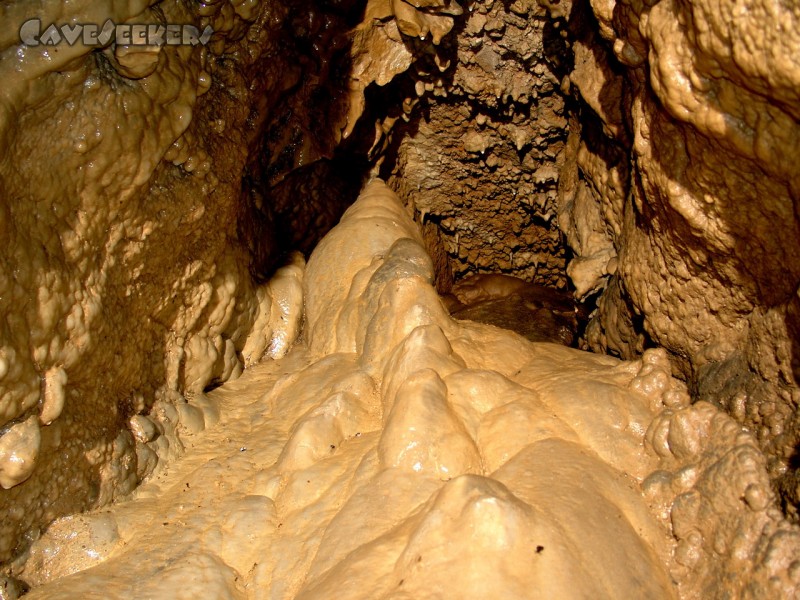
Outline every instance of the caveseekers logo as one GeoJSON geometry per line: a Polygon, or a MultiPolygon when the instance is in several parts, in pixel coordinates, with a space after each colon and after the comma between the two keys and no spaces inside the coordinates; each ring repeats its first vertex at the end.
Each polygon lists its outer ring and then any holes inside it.
{"type": "Polygon", "coordinates": [[[137,46],[188,45],[190,46],[206,45],[213,34],[213,29],[208,25],[201,33],[197,27],[187,24],[169,24],[165,25],[153,24],[116,24],[109,19],[101,26],[94,24],[55,25],[51,24],[43,30],[41,19],[31,19],[22,24],[19,33],[21,42],[28,46],[56,46],[63,43],[72,46],[80,40],[84,46],[104,47],[113,41],[118,45],[137,46]]]}

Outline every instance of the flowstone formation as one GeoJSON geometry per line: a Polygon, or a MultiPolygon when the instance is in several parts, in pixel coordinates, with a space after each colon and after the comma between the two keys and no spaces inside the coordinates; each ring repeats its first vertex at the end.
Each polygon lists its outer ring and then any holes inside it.
{"type": "MultiPolygon", "coordinates": [[[[522,596],[534,588],[560,596],[794,597],[800,575],[796,522],[800,497],[800,345],[800,175],[795,165],[800,121],[800,6],[777,2],[554,0],[374,0],[38,2],[8,1],[0,6],[0,146],[0,315],[0,563],[47,594],[198,595],[201,584],[225,597],[430,597],[441,594],[522,596]],[[201,44],[139,47],[109,40],[103,46],[21,44],[19,26],[34,17],[43,25],[83,23],[187,24],[213,33],[201,44]],[[526,291],[446,312],[436,292],[469,304],[466,288],[494,272],[571,292],[582,307],[555,295],[555,313],[526,291]],[[552,339],[627,360],[538,344],[468,319],[513,328],[530,340],[552,339]],[[400,200],[376,179],[334,233],[326,237],[371,173],[382,176],[400,200]],[[240,386],[212,392],[257,364],[284,356],[302,333],[304,337],[285,362],[261,364],[240,386]],[[128,498],[113,511],[61,517],[128,498]],[[575,316],[592,312],[584,332],[575,316]]],[[[12,578],[0,580],[3,593],[14,594],[12,578]]]]}
{"type": "Polygon", "coordinates": [[[485,325],[451,320],[433,286],[433,265],[405,208],[380,180],[374,180],[314,252],[305,271],[307,336],[283,361],[265,363],[208,396],[221,407],[221,425],[190,437],[194,452],[113,508],[58,521],[34,546],[29,562],[18,575],[37,585],[28,598],[125,598],[131,596],[249,598],[439,598],[530,598],[531,590],[553,597],[792,597],[798,590],[800,532],[781,521],[774,507],[763,461],[752,438],[723,413],[705,402],[691,406],[684,385],[669,376],[665,352],[650,351],[640,360],[626,362],[550,344],[531,343],[511,332],[485,325]]]}
{"type": "Polygon", "coordinates": [[[483,0],[470,3],[431,61],[421,61],[396,81],[391,92],[403,98],[403,108],[384,119],[390,159],[382,171],[405,202],[414,207],[435,265],[439,292],[448,293],[454,282],[473,273],[501,272],[552,286],[570,286],[592,317],[580,345],[625,358],[640,357],[645,347],[665,347],[675,373],[688,383],[693,399],[713,402],[754,433],[769,458],[770,476],[784,512],[796,519],[800,492],[796,457],[800,446],[800,358],[800,223],[798,205],[800,181],[793,159],[797,151],[799,102],[796,92],[800,69],[796,36],[780,34],[800,23],[798,6],[762,1],[739,13],[732,2],[720,8],[707,2],[502,2],[483,0]]]}
{"type": "MultiPolygon", "coordinates": [[[[331,59],[310,44],[324,32],[347,32],[347,6],[319,10],[307,3],[208,2],[203,4],[134,2],[6,2],[2,4],[0,138],[2,144],[0,226],[0,418],[0,562],[23,550],[53,518],[123,497],[154,469],[159,458],[183,451],[175,429],[199,430],[215,418],[202,391],[236,376],[263,357],[283,355],[300,325],[283,314],[292,308],[291,288],[301,286],[303,257],[280,255],[273,246],[275,225],[257,207],[258,192],[247,177],[252,152],[261,145],[275,106],[310,88],[297,82],[313,80],[319,89],[334,85],[312,58],[331,59]],[[51,24],[187,24],[214,32],[207,45],[126,46],[112,42],[103,47],[70,44],[25,46],[20,41],[20,25],[37,17],[42,33],[51,24]],[[286,26],[291,14],[305,7],[314,18],[306,30],[286,26]],[[263,282],[284,263],[279,290],[263,282]]],[[[270,149],[277,155],[290,140],[277,139],[270,149]]],[[[289,125],[300,129],[307,123],[290,118],[289,125]]]]}
{"type": "Polygon", "coordinates": [[[302,280],[302,258],[290,250],[309,253],[359,191],[376,129],[364,114],[368,86],[385,86],[439,44],[463,9],[456,3],[359,2],[352,0],[269,2],[228,0],[194,3],[133,1],[127,2],[3,3],[0,72],[4,80],[0,137],[5,153],[0,170],[3,192],[0,238],[6,251],[0,259],[0,309],[6,317],[0,324],[0,429],[0,562],[20,553],[54,517],[109,502],[128,493],[155,468],[159,457],[182,452],[175,428],[197,429],[216,418],[202,392],[234,377],[264,356],[280,356],[300,325],[283,314],[293,303],[265,283],[283,265],[282,282],[302,280]],[[201,42],[139,46],[103,34],[95,46],[70,36],[80,24],[146,26],[147,30],[189,26],[203,33],[201,42]],[[36,18],[35,35],[19,32],[36,18]]]}
{"type": "Polygon", "coordinates": [[[559,221],[575,258],[566,266],[580,297],[601,293],[597,313],[586,335],[592,348],[630,358],[640,353],[645,336],[668,351],[675,370],[690,382],[694,398],[714,402],[753,432],[769,458],[769,471],[787,512],[795,517],[800,494],[796,457],[800,443],[799,351],[800,313],[800,175],[795,160],[800,142],[800,41],[792,32],[800,25],[800,6],[766,0],[744,4],[700,0],[620,3],[611,1],[541,2],[568,35],[573,64],[561,84],[577,100],[559,186],[559,221]]]}

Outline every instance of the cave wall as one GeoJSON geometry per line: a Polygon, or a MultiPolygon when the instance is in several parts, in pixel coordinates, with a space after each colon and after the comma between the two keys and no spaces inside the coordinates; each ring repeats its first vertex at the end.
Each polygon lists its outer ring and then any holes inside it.
{"type": "Polygon", "coordinates": [[[219,418],[218,407],[202,392],[231,378],[262,358],[282,355],[300,332],[304,258],[292,248],[308,253],[354,198],[366,166],[386,139],[364,114],[368,87],[385,86],[431,50],[451,29],[462,8],[443,4],[420,9],[404,2],[341,0],[287,2],[211,1],[196,5],[169,0],[160,2],[3,3],[0,71],[5,81],[0,115],[2,203],[0,274],[0,414],[0,562],[17,555],[56,517],[104,504],[128,493],[160,463],[183,451],[182,433],[193,434],[219,418]],[[33,17],[41,20],[40,34],[51,24],[188,24],[213,32],[207,44],[138,46],[107,39],[103,47],[66,43],[32,46],[21,43],[20,26],[33,17]]]}
{"type": "MultiPolygon", "coordinates": [[[[282,302],[301,284],[302,259],[292,258],[279,284],[256,284],[255,272],[271,267],[274,224],[258,206],[247,178],[249,157],[273,116],[271,111],[320,65],[297,57],[314,51],[306,40],[321,28],[301,34],[287,25],[289,15],[303,6],[248,2],[212,2],[192,6],[179,2],[42,3],[4,2],[1,72],[4,81],[0,134],[4,151],[1,165],[0,272],[0,504],[0,560],[8,559],[57,516],[104,504],[131,491],[162,457],[181,452],[180,430],[198,430],[215,417],[203,390],[240,374],[244,366],[284,351],[300,323],[280,321],[282,302]],[[187,24],[215,30],[208,45],[148,47],[111,45],[97,50],[82,44],[22,47],[18,35],[20,23],[36,16],[44,23],[114,23],[187,24]]],[[[286,141],[279,139],[271,147],[279,155],[286,141]]],[[[288,127],[304,126],[288,117],[288,127]]],[[[341,18],[333,7],[329,21],[341,18]]]]}
{"type": "Polygon", "coordinates": [[[764,1],[745,9],[732,2],[719,7],[705,2],[502,2],[483,0],[466,4],[467,11],[456,19],[455,35],[443,39],[434,58],[409,70],[392,91],[403,102],[403,113],[392,117],[395,137],[389,182],[415,213],[437,267],[437,288],[444,293],[454,280],[476,272],[499,271],[551,286],[569,286],[593,313],[583,343],[586,348],[626,358],[639,357],[647,346],[667,348],[675,373],[687,381],[695,399],[710,400],[756,434],[769,459],[770,474],[790,515],[800,499],[796,466],[800,435],[798,367],[800,257],[796,155],[798,141],[797,42],[792,32],[800,9],[764,1]]]}
{"type": "Polygon", "coordinates": [[[504,3],[491,0],[472,2],[443,51],[449,66],[442,72],[434,68],[411,70],[407,104],[419,100],[418,115],[408,126],[398,128],[403,137],[398,144],[393,185],[407,203],[413,206],[421,223],[431,222],[437,226],[453,277],[459,280],[473,273],[502,272],[544,285],[566,287],[564,244],[555,217],[558,180],[566,138],[567,114],[558,74],[562,50],[545,11],[533,2],[504,3]]]}
{"type": "Polygon", "coordinates": [[[798,6],[765,1],[748,4],[663,1],[659,2],[554,2],[547,5],[552,18],[567,28],[574,65],[562,85],[577,101],[559,193],[560,222],[576,259],[567,267],[579,294],[590,295],[600,290],[599,310],[587,333],[590,347],[628,357],[639,353],[646,339],[669,350],[675,371],[690,381],[695,396],[719,404],[756,435],[770,459],[770,470],[791,514],[799,497],[793,461],[798,447],[798,286],[800,282],[800,175],[796,163],[800,130],[798,40],[792,33],[800,22],[798,6]]]}

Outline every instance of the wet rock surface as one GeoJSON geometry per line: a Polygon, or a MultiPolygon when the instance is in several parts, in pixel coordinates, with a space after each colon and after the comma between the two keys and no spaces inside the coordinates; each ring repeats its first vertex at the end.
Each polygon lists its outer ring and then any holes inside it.
{"type": "Polygon", "coordinates": [[[671,377],[665,351],[648,350],[639,361],[624,361],[554,345],[532,343],[499,328],[450,319],[432,285],[433,271],[417,230],[392,191],[376,179],[311,256],[306,276],[308,336],[282,360],[265,362],[208,395],[222,409],[220,425],[182,437],[193,449],[119,505],[79,517],[61,519],[35,544],[29,561],[16,575],[37,584],[29,598],[123,598],[140,594],[188,598],[200,593],[236,598],[376,598],[402,591],[417,599],[453,594],[464,598],[529,597],[532,588],[560,597],[793,597],[799,583],[794,577],[800,533],[774,510],[763,456],[753,438],[708,402],[691,405],[684,385],[671,377]]]}
{"type": "Polygon", "coordinates": [[[573,63],[561,86],[577,101],[559,183],[559,222],[574,256],[567,269],[580,297],[600,294],[594,321],[587,329],[587,347],[625,357],[637,356],[645,339],[669,350],[674,370],[688,381],[696,400],[707,400],[723,407],[754,434],[767,455],[772,482],[790,508],[799,501],[795,459],[800,437],[798,426],[797,307],[800,282],[798,170],[784,158],[794,155],[798,138],[797,97],[785,87],[800,76],[796,37],[778,32],[799,22],[798,7],[757,1],[738,17],[732,5],[697,0],[689,3],[542,2],[567,34],[573,63]]]}
{"type": "MultiPolygon", "coordinates": [[[[4,83],[0,135],[2,141],[0,239],[5,250],[0,259],[0,482],[0,561],[13,557],[55,517],[109,502],[128,493],[157,466],[158,457],[181,453],[182,443],[167,434],[183,427],[203,428],[204,390],[239,375],[244,367],[269,354],[280,355],[298,323],[282,319],[281,306],[293,303],[286,276],[277,291],[265,282],[291,256],[276,245],[276,220],[253,156],[267,148],[270,156],[287,156],[315,114],[282,116],[280,130],[272,114],[313,94],[344,85],[331,71],[351,22],[347,2],[322,8],[299,2],[290,6],[253,2],[216,2],[190,6],[177,2],[108,2],[72,4],[45,1],[36,11],[22,1],[3,4],[0,70],[4,83]],[[186,24],[215,31],[208,45],[167,45],[157,49],[112,44],[103,49],[77,44],[22,46],[18,35],[22,22],[38,15],[44,28],[63,19],[80,23],[186,24]],[[152,420],[156,437],[130,431],[131,416],[152,420]],[[289,17],[296,12],[309,17],[303,28],[289,17]]],[[[335,100],[330,102],[331,130],[313,124],[316,142],[306,154],[325,155],[338,131],[335,100]]],[[[319,222],[320,236],[335,223],[344,208],[331,205],[334,216],[319,222]]]]}
{"type": "Polygon", "coordinates": [[[0,30],[0,188],[0,560],[5,562],[0,594],[20,595],[27,581],[64,597],[107,593],[97,582],[125,571],[114,594],[254,596],[431,595],[454,581],[468,594],[519,596],[532,587],[566,596],[556,565],[586,595],[789,598],[798,595],[797,528],[800,499],[800,236],[798,7],[788,2],[654,2],[386,0],[158,2],[59,3],[4,2],[0,30]],[[181,23],[214,30],[207,46],[21,45],[19,25],[34,16],[47,23],[181,23]],[[605,516],[625,518],[634,528],[600,533],[626,542],[617,554],[557,541],[601,535],[575,516],[596,508],[577,503],[573,482],[590,473],[605,516]],[[285,357],[301,335],[293,358],[264,368],[258,399],[211,391],[262,361],[285,357]],[[327,237],[369,175],[383,174],[401,202],[382,188],[327,237]],[[474,554],[441,551],[466,528],[475,532],[474,554]],[[128,498],[143,480],[151,483],[119,511],[66,516],[128,498]],[[573,344],[627,361],[528,343],[524,338],[573,344]],[[360,498],[396,487],[390,511],[360,498]],[[219,540],[227,539],[278,558],[268,564],[219,540]],[[251,460],[242,460],[263,436],[275,442],[251,460]],[[573,302],[531,284],[568,291],[579,305],[577,329],[573,302]],[[219,480],[213,500],[195,492],[219,480]],[[476,288],[470,276],[502,275],[476,288]],[[209,428],[209,447],[190,453],[209,428]],[[534,546],[536,563],[516,559],[534,546]],[[541,523],[568,522],[558,534],[541,523]],[[540,501],[542,490],[553,492],[556,504],[540,501]]]}

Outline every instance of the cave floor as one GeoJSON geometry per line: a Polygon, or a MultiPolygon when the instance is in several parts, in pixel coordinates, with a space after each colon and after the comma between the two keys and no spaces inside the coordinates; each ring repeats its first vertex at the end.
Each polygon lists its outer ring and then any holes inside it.
{"type": "Polygon", "coordinates": [[[304,406],[271,394],[278,379],[302,369],[310,359],[301,345],[282,360],[264,362],[249,369],[238,379],[209,392],[209,400],[219,406],[220,422],[202,432],[181,437],[187,452],[164,466],[132,494],[131,498],[95,513],[66,518],[67,538],[48,545],[50,563],[44,576],[51,579],[77,570],[82,573],[44,588],[36,588],[28,597],[73,597],[76,587],[97,598],[154,597],[228,597],[231,589],[242,589],[246,582],[219,561],[218,553],[239,572],[251,575],[269,549],[262,546],[280,530],[272,501],[261,494],[265,485],[264,474],[275,462],[287,440],[291,424],[297,421],[304,406]],[[104,583],[100,590],[91,585],[100,578],[104,583]],[[103,516],[113,515],[113,525],[103,516]]]}

